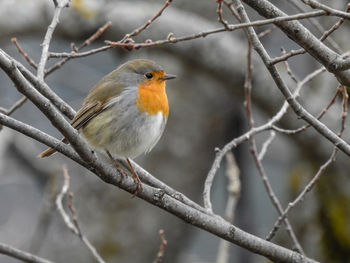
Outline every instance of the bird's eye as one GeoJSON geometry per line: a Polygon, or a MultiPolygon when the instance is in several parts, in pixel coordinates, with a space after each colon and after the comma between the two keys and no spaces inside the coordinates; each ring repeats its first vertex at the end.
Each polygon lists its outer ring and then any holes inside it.
{"type": "Polygon", "coordinates": [[[145,74],[146,78],[151,79],[153,76],[153,74],[151,73],[147,73],[145,74]]]}

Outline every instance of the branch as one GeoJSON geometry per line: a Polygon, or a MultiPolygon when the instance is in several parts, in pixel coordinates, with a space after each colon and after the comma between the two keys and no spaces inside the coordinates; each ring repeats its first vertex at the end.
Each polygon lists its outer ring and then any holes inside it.
{"type": "MultiPolygon", "coordinates": [[[[253,28],[247,28],[250,33],[250,40],[261,58],[269,71],[276,85],[279,89],[298,117],[302,118],[312,126],[322,135],[330,141],[342,151],[350,156],[350,145],[347,143],[332,131],[325,125],[319,121],[301,106],[301,104],[295,99],[284,81],[281,77],[278,71],[274,65],[270,63],[271,59],[267,52],[261,43],[255,32],[253,28]]],[[[307,31],[306,33],[310,38],[315,39],[315,37],[311,37],[309,32],[301,26],[299,22],[283,22],[276,25],[278,26],[287,24],[285,29],[291,29],[300,30],[307,31]],[[289,23],[293,24],[289,28],[289,23]]],[[[256,2],[252,0],[242,0],[251,5],[255,8],[255,4],[259,5],[265,4],[273,10],[272,14],[276,13],[275,7],[263,0],[256,2]]],[[[319,49],[320,44],[314,44],[317,45],[316,49],[319,49]]],[[[265,5],[261,8],[267,8],[265,5]]],[[[265,10],[263,13],[265,14],[265,10]]]]}
{"type": "Polygon", "coordinates": [[[38,67],[36,63],[32,60],[26,52],[24,52],[24,51],[19,44],[16,38],[12,38],[11,41],[14,43],[17,48],[19,53],[23,55],[23,56],[30,65],[35,69],[39,68],[38,67]]]}
{"type": "Polygon", "coordinates": [[[165,9],[171,4],[172,0],[167,0],[160,10],[155,14],[155,16],[150,19],[143,25],[136,29],[132,32],[128,34],[125,35],[122,40],[120,40],[121,43],[125,42],[128,39],[138,35],[139,34],[143,31],[150,25],[159,17],[160,17],[165,9]]]}
{"type": "MultiPolygon", "coordinates": [[[[324,30],[325,31],[322,25],[316,19],[312,18],[308,20],[315,28],[320,34],[323,34],[324,30]]],[[[292,0],[288,2],[295,7],[298,11],[299,12],[305,12],[304,7],[302,3],[300,3],[300,0],[292,0]]],[[[334,50],[339,53],[342,53],[342,51],[338,44],[331,38],[327,38],[328,43],[330,44],[333,49],[334,50]]],[[[340,18],[343,19],[344,21],[344,18],[340,18]]]]}
{"type": "MultiPolygon", "coordinates": [[[[275,125],[286,113],[289,106],[288,102],[286,100],[283,105],[279,111],[272,117],[270,121],[258,127],[254,127],[242,135],[234,139],[230,142],[225,145],[222,149],[216,149],[216,155],[213,163],[209,171],[205,182],[203,194],[203,198],[204,206],[210,214],[212,211],[212,205],[210,199],[210,194],[212,183],[214,179],[216,173],[219,168],[223,158],[228,152],[235,148],[240,144],[250,139],[250,137],[262,132],[272,129],[276,130],[277,127],[275,125]]],[[[300,82],[292,95],[291,99],[294,99],[298,97],[300,91],[305,84],[319,74],[326,70],[322,68],[312,73],[307,76],[300,82]]]]}
{"type": "MultiPolygon", "coordinates": [[[[107,29],[111,27],[112,24],[111,21],[108,21],[101,27],[92,35],[86,40],[83,43],[83,44],[78,47],[73,48],[72,54],[73,53],[77,53],[82,49],[89,45],[104,33],[107,29]]],[[[72,58],[70,57],[66,57],[52,66],[48,69],[46,70],[45,75],[46,76],[50,74],[56,70],[61,67],[72,58]]],[[[49,53],[49,57],[52,57],[51,52],[49,53]]]]}
{"type": "MultiPolygon", "coordinates": [[[[289,58],[296,55],[305,54],[306,52],[306,50],[302,48],[303,49],[293,50],[288,53],[276,58],[271,61],[272,64],[275,64],[288,59],[289,58]]],[[[338,29],[344,22],[345,19],[344,18],[340,18],[331,28],[323,33],[320,39],[321,43],[322,42],[327,39],[329,40],[328,36],[338,29]]],[[[347,12],[349,12],[350,10],[350,4],[348,4],[346,11],[347,12]]],[[[259,37],[260,39],[260,35],[259,33],[259,37]]]]}
{"type": "Polygon", "coordinates": [[[43,81],[44,79],[44,75],[45,67],[48,57],[48,52],[53,33],[59,21],[59,17],[61,12],[64,7],[68,5],[70,0],[61,0],[55,7],[54,15],[51,23],[48,27],[44,40],[42,44],[42,52],[39,64],[38,63],[38,68],[37,75],[39,80],[43,81]]]}
{"type": "MultiPolygon", "coordinates": [[[[264,186],[273,205],[276,209],[279,214],[283,214],[283,209],[281,204],[275,193],[267,176],[265,170],[259,157],[255,139],[253,135],[249,139],[250,150],[256,165],[258,171],[260,175],[264,186]]],[[[248,41],[247,66],[245,81],[244,86],[245,94],[245,98],[244,105],[246,110],[246,114],[248,119],[248,125],[251,129],[254,125],[254,121],[252,111],[252,101],[251,97],[252,89],[252,81],[251,77],[252,73],[251,53],[252,47],[251,42],[250,44],[247,28],[245,31],[248,41]]],[[[288,219],[285,217],[284,222],[287,232],[293,242],[295,247],[298,252],[304,255],[303,249],[299,243],[288,219]]],[[[243,8],[239,8],[241,4],[238,0],[237,1],[233,0],[232,2],[240,17],[240,21],[249,22],[249,20],[243,8]]]]}
{"type": "Polygon", "coordinates": [[[75,212],[71,206],[71,210],[74,211],[73,216],[73,223],[67,213],[65,211],[62,203],[63,199],[67,192],[69,188],[70,177],[69,176],[66,168],[63,168],[64,182],[61,190],[56,199],[56,205],[59,212],[62,217],[63,220],[67,227],[76,235],[81,239],[84,244],[88,249],[96,260],[97,262],[102,263],[106,263],[98,253],[95,248],[81,231],[79,225],[78,227],[78,222],[75,216],[75,212]]]}
{"type": "Polygon", "coordinates": [[[27,136],[48,146],[54,148],[58,151],[65,155],[69,158],[82,165],[86,168],[86,163],[79,157],[73,149],[59,140],[27,124],[23,123],[8,116],[4,114],[0,113],[0,124],[1,124],[19,132],[27,136]]]}
{"type": "Polygon", "coordinates": [[[0,253],[3,254],[7,255],[14,258],[21,260],[25,262],[32,263],[52,263],[54,262],[42,258],[27,252],[25,252],[16,248],[13,247],[6,244],[0,243],[0,253]]]}
{"type": "Polygon", "coordinates": [[[150,41],[142,43],[127,43],[120,41],[115,42],[113,41],[104,41],[108,45],[102,47],[85,52],[77,53],[69,53],[65,52],[59,53],[50,53],[50,57],[63,58],[68,57],[73,58],[84,57],[101,52],[105,51],[111,48],[120,47],[129,49],[133,50],[134,49],[147,48],[159,46],[170,43],[172,44],[176,43],[205,37],[209,35],[223,32],[228,31],[234,31],[238,29],[254,26],[261,26],[269,24],[283,21],[287,21],[299,19],[303,19],[311,17],[316,17],[326,15],[325,11],[316,11],[307,13],[275,18],[271,19],[260,20],[249,23],[245,23],[234,25],[229,25],[226,29],[225,27],[221,28],[213,29],[186,36],[178,37],[171,36],[166,39],[154,41],[150,41]]]}
{"type": "Polygon", "coordinates": [[[161,240],[161,242],[158,253],[157,252],[157,256],[154,262],[155,263],[160,263],[162,262],[164,257],[165,251],[167,244],[167,239],[166,241],[164,231],[162,228],[160,231],[159,229],[159,233],[161,240]]]}
{"type": "Polygon", "coordinates": [[[278,218],[269,234],[266,236],[266,240],[271,240],[274,236],[279,228],[281,223],[287,216],[290,210],[296,206],[299,203],[303,201],[307,193],[311,191],[312,188],[319,179],[320,177],[328,167],[330,164],[334,162],[336,153],[337,153],[337,150],[333,150],[332,154],[331,155],[327,161],[320,167],[318,171],[312,179],[305,187],[300,193],[294,201],[290,202],[289,203],[287,207],[283,212],[278,218]]]}
{"type": "Polygon", "coordinates": [[[8,110],[3,108],[1,108],[1,112],[7,115],[8,116],[9,116],[23,105],[27,100],[27,99],[24,95],[23,97],[12,105],[8,110]]]}
{"type": "MultiPolygon", "coordinates": [[[[235,216],[235,212],[237,203],[240,196],[241,189],[240,172],[237,164],[233,154],[230,151],[226,156],[226,174],[228,181],[227,188],[228,196],[225,210],[224,217],[228,222],[233,223],[235,216]]],[[[225,263],[229,262],[229,251],[230,243],[224,240],[220,240],[216,259],[216,263],[225,263]]]]}
{"type": "MultiPolygon", "coordinates": [[[[298,21],[283,21],[274,24],[278,27],[290,38],[302,47],[312,56],[324,66],[325,66],[328,71],[334,73],[339,82],[344,85],[350,86],[350,72],[343,70],[350,68],[350,58],[345,56],[345,57],[338,54],[321,42],[307,29],[298,21]]],[[[287,16],[287,15],[267,0],[256,1],[254,0],[242,0],[247,4],[257,11],[261,15],[269,19],[274,18],[287,16]]],[[[338,11],[344,15],[340,17],[349,18],[350,14],[338,11]]],[[[264,63],[271,64],[271,60],[266,52],[268,60],[264,63]]]]}
{"type": "Polygon", "coordinates": [[[274,139],[276,135],[276,133],[272,130],[271,132],[270,130],[270,135],[268,139],[264,142],[261,148],[260,152],[258,156],[259,161],[261,162],[264,158],[268,148],[274,139]]]}
{"type": "MultiPolygon", "coordinates": [[[[315,175],[312,179],[305,187],[294,201],[289,203],[287,207],[280,216],[274,225],[273,228],[265,239],[269,240],[273,237],[279,228],[282,220],[286,217],[290,210],[296,206],[299,203],[303,201],[307,193],[310,192],[313,187],[328,167],[328,166],[334,162],[338,150],[335,146],[331,155],[327,161],[322,165],[321,165],[319,169],[315,175]]],[[[343,92],[343,103],[341,117],[341,126],[339,136],[342,136],[343,132],[345,129],[345,122],[347,115],[348,96],[346,88],[347,87],[341,86],[336,90],[343,92]]],[[[335,94],[338,95],[338,92],[335,94]]]]}
{"type": "Polygon", "coordinates": [[[303,2],[307,5],[309,5],[311,8],[323,10],[327,12],[329,14],[341,17],[349,20],[350,18],[350,14],[340,11],[336,9],[334,9],[326,5],[320,3],[314,0],[300,0],[303,2]]]}

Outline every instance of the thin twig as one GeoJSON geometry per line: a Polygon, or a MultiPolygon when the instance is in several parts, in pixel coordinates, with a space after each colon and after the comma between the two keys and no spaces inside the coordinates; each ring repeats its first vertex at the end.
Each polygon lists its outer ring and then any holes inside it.
{"type": "Polygon", "coordinates": [[[105,43],[108,45],[102,47],[90,50],[86,52],[76,53],[69,53],[65,52],[59,53],[50,53],[51,58],[52,57],[62,58],[67,57],[76,58],[83,57],[102,52],[111,48],[118,47],[126,48],[131,49],[136,49],[154,47],[166,44],[179,42],[191,40],[205,37],[212,34],[228,31],[234,31],[242,28],[254,26],[261,26],[273,23],[284,21],[288,21],[308,18],[309,17],[313,17],[322,16],[326,14],[325,12],[321,11],[316,11],[307,13],[295,15],[255,21],[250,23],[245,23],[234,25],[229,25],[229,28],[224,28],[226,27],[214,29],[201,32],[190,35],[179,37],[172,37],[161,40],[144,42],[138,43],[123,43],[120,41],[115,42],[106,40],[105,43]]]}
{"type": "MultiPolygon", "coordinates": [[[[208,213],[212,213],[212,205],[210,199],[210,194],[212,182],[214,179],[216,173],[219,168],[223,158],[228,152],[235,148],[242,143],[250,139],[250,137],[267,130],[274,129],[275,125],[286,113],[289,106],[288,102],[286,100],[279,111],[266,123],[258,127],[254,127],[246,132],[242,135],[234,139],[229,142],[221,149],[216,149],[216,155],[212,165],[207,175],[204,187],[203,194],[203,200],[204,206],[208,212],[208,213]]],[[[300,81],[297,87],[291,96],[292,100],[299,96],[299,92],[305,84],[319,74],[325,72],[325,68],[320,68],[312,73],[305,77],[304,80],[300,81]]]]}
{"type": "MultiPolygon", "coordinates": [[[[340,18],[329,30],[325,31],[320,39],[322,41],[323,41],[328,38],[328,36],[338,29],[344,22],[345,20],[344,18],[340,18]]],[[[348,4],[347,7],[346,12],[349,12],[350,10],[350,4],[348,4]]]]}
{"type": "Polygon", "coordinates": [[[33,127],[29,125],[14,119],[6,115],[7,114],[0,113],[0,124],[10,128],[19,132],[50,147],[54,148],[71,159],[85,167],[88,168],[88,166],[78,155],[73,149],[59,140],[33,127]]]}
{"type": "Polygon", "coordinates": [[[0,243],[0,253],[8,256],[14,258],[18,259],[25,262],[32,263],[53,263],[53,261],[50,261],[46,259],[42,258],[32,254],[18,249],[9,245],[2,243],[0,243]]]}
{"type": "MultiPolygon", "coordinates": [[[[315,19],[311,18],[309,21],[319,32],[321,35],[325,31],[322,25],[315,19]]],[[[301,0],[292,0],[288,2],[293,5],[299,12],[305,12],[304,7],[300,1],[301,0]]],[[[334,50],[338,52],[338,53],[342,53],[341,49],[337,43],[331,38],[327,38],[328,42],[334,50]]]]}
{"type": "Polygon", "coordinates": [[[78,230],[79,236],[81,236],[81,230],[78,221],[77,217],[76,210],[73,204],[73,199],[74,195],[71,191],[68,195],[69,200],[68,203],[68,207],[71,213],[71,217],[73,221],[73,223],[76,229],[78,230]]]}
{"type": "MultiPolygon", "coordinates": [[[[290,68],[289,64],[286,59],[285,61],[283,61],[284,64],[287,72],[291,79],[296,83],[300,82],[298,80],[290,68]]],[[[281,49],[281,53],[284,55],[286,54],[286,50],[282,47],[281,49]]]]}
{"type": "Polygon", "coordinates": [[[110,21],[108,21],[101,27],[91,36],[86,40],[85,40],[83,44],[77,48],[77,52],[83,48],[89,45],[98,38],[108,29],[112,26],[112,22],[110,21]]]}
{"type": "Polygon", "coordinates": [[[274,25],[273,26],[259,33],[258,36],[260,38],[262,38],[274,31],[277,27],[274,25]]]}
{"type": "Polygon", "coordinates": [[[39,80],[44,80],[46,62],[47,62],[49,54],[49,48],[53,33],[56,27],[59,22],[59,17],[64,7],[68,4],[70,0],[61,0],[56,6],[55,4],[55,9],[53,17],[50,25],[49,25],[45,35],[44,40],[42,44],[42,52],[39,64],[38,65],[37,75],[39,80]]]}
{"type": "Polygon", "coordinates": [[[337,152],[336,148],[335,148],[332,153],[328,160],[321,166],[316,174],[312,179],[305,187],[303,190],[294,201],[290,202],[287,207],[283,212],[278,218],[269,234],[265,238],[266,240],[270,240],[274,237],[278,230],[282,222],[287,216],[287,215],[292,208],[293,208],[299,203],[303,201],[307,193],[310,192],[313,187],[323,173],[327,168],[334,160],[335,156],[337,152]]]}
{"type": "Polygon", "coordinates": [[[100,263],[105,263],[105,262],[93,246],[89,241],[83,234],[78,226],[77,218],[76,217],[75,210],[71,204],[70,210],[71,210],[73,217],[73,223],[71,220],[69,216],[65,211],[63,207],[63,199],[65,195],[66,195],[69,188],[70,178],[66,168],[63,167],[62,169],[64,177],[64,182],[61,190],[56,199],[56,205],[59,212],[64,222],[68,228],[69,229],[82,240],[85,245],[92,254],[96,261],[100,263]]]}
{"type": "MultiPolygon", "coordinates": [[[[261,160],[259,156],[255,140],[253,135],[249,139],[250,149],[257,168],[267,192],[270,198],[272,203],[280,214],[283,212],[282,206],[273,189],[263,167],[261,160]]],[[[248,39],[248,46],[247,65],[246,76],[244,85],[245,95],[245,103],[244,103],[248,120],[248,124],[251,129],[254,125],[254,121],[252,113],[252,103],[251,99],[252,85],[252,77],[251,79],[252,71],[252,64],[251,57],[252,45],[248,39]]],[[[304,254],[303,250],[296,237],[296,236],[288,219],[285,218],[284,221],[286,228],[288,234],[293,242],[296,249],[302,254],[304,254]]],[[[245,19],[243,15],[240,15],[242,21],[247,20],[248,22],[247,16],[245,19]]],[[[240,10],[236,10],[240,13],[244,12],[244,8],[240,10]]],[[[234,4],[238,5],[241,3],[238,1],[234,4]]],[[[245,33],[248,34],[248,32],[245,33]]]]}
{"type": "Polygon", "coordinates": [[[226,28],[228,28],[228,22],[225,20],[224,20],[222,12],[223,12],[222,6],[223,2],[223,0],[217,0],[217,4],[218,3],[216,11],[218,16],[218,22],[219,22],[226,28]]]}
{"type": "MultiPolygon", "coordinates": [[[[107,29],[111,27],[112,24],[111,21],[108,21],[102,26],[92,35],[86,40],[83,43],[83,44],[78,47],[74,48],[72,54],[76,54],[77,53],[84,48],[89,45],[104,33],[107,29]]],[[[52,66],[48,69],[46,70],[45,75],[46,76],[50,74],[54,71],[61,67],[73,57],[66,57],[52,66]]],[[[49,56],[51,59],[53,53],[50,52],[49,56]]]]}
{"type": "MultiPolygon", "coordinates": [[[[327,138],[332,141],[334,145],[338,146],[340,148],[338,143],[343,140],[337,136],[332,132],[324,125],[317,120],[298,103],[292,96],[292,95],[284,81],[281,77],[275,66],[270,63],[271,59],[255,32],[253,28],[248,28],[249,36],[251,42],[264,63],[266,67],[275,81],[276,85],[282,93],[287,100],[288,97],[288,102],[297,115],[305,120],[309,123],[313,125],[317,130],[319,132],[327,138]]],[[[238,9],[244,17],[244,21],[249,21],[249,19],[242,4],[237,0],[238,4],[238,9]]],[[[271,7],[271,4],[265,1],[263,2],[271,7]]],[[[284,27],[283,30],[287,30],[284,27]]],[[[248,0],[243,0],[246,2],[248,0]]]]}
{"type": "Polygon", "coordinates": [[[262,161],[266,153],[269,146],[270,146],[276,135],[276,133],[272,130],[270,131],[270,135],[269,137],[263,144],[261,148],[260,152],[258,156],[259,161],[262,161]]]}
{"type": "MultiPolygon", "coordinates": [[[[46,75],[50,74],[55,70],[59,68],[69,60],[73,58],[89,56],[112,48],[114,47],[110,45],[105,46],[82,53],[78,53],[80,50],[88,45],[97,38],[109,28],[112,22],[108,22],[100,28],[88,39],[79,47],[75,49],[70,53],[55,53],[51,52],[50,55],[51,58],[65,58],[54,65],[46,71],[46,75]]],[[[130,38],[139,34],[144,30],[160,16],[167,7],[171,4],[172,0],[167,0],[163,7],[158,11],[154,17],[149,20],[143,25],[136,29],[130,33],[125,35],[118,43],[120,43],[119,47],[120,46],[129,49],[133,41],[130,40],[130,38]]]]}
{"type": "Polygon", "coordinates": [[[155,16],[154,16],[150,19],[144,24],[130,33],[125,35],[125,36],[118,42],[123,43],[128,39],[138,35],[139,34],[143,31],[150,25],[159,17],[160,17],[165,9],[171,4],[172,0],[167,0],[163,6],[161,8],[156,14],[155,16]]]}
{"type": "MultiPolygon", "coordinates": [[[[233,155],[231,151],[226,154],[226,174],[228,181],[227,188],[228,196],[225,210],[224,217],[228,222],[233,223],[235,215],[236,206],[240,195],[241,188],[240,175],[240,171],[233,155]]],[[[230,243],[225,240],[220,240],[216,261],[216,263],[229,263],[229,251],[230,243]]]]}
{"type": "MultiPolygon", "coordinates": [[[[307,193],[310,192],[313,187],[330,164],[334,162],[338,150],[335,146],[331,155],[327,161],[321,166],[315,175],[309,183],[305,187],[295,200],[289,203],[287,207],[279,217],[275,223],[273,228],[267,236],[265,240],[271,240],[278,230],[282,221],[286,217],[290,210],[296,206],[299,203],[303,201],[307,193]]],[[[343,94],[343,100],[341,118],[341,127],[339,132],[339,136],[341,137],[345,128],[345,122],[347,115],[348,96],[347,91],[345,86],[341,86],[336,90],[340,90],[343,94]]]]}
{"type": "MultiPolygon", "coordinates": [[[[274,58],[275,59],[271,60],[271,63],[274,64],[284,61],[293,56],[304,54],[307,52],[302,47],[302,49],[294,50],[292,50],[288,53],[282,55],[282,56],[274,58]]],[[[322,42],[329,38],[328,37],[342,25],[345,19],[344,18],[340,18],[330,29],[324,32],[320,39],[321,43],[322,42]]],[[[346,12],[349,12],[350,10],[350,4],[348,4],[347,7],[346,12]]]]}
{"type": "MultiPolygon", "coordinates": [[[[336,89],[335,93],[328,104],[327,104],[325,108],[323,108],[316,118],[318,120],[322,119],[322,118],[328,111],[335,102],[337,97],[340,92],[341,94],[341,89],[339,88],[337,89],[336,89]]],[[[310,124],[305,124],[307,125],[304,125],[299,128],[292,130],[288,130],[279,128],[275,126],[273,126],[273,129],[278,132],[290,135],[294,135],[296,134],[304,131],[310,127],[310,124]]]]}
{"type": "Polygon", "coordinates": [[[165,238],[164,230],[160,228],[159,233],[161,240],[161,242],[157,256],[154,262],[155,263],[161,263],[163,261],[167,244],[167,240],[165,238]]]}
{"type": "Polygon", "coordinates": [[[343,102],[341,118],[342,119],[341,123],[341,127],[340,131],[338,135],[341,137],[345,128],[345,123],[347,115],[348,102],[349,96],[347,92],[347,87],[343,85],[341,85],[340,89],[342,90],[343,96],[343,102]]]}
{"type": "Polygon", "coordinates": [[[20,45],[19,44],[17,40],[17,38],[13,38],[10,40],[14,43],[18,50],[20,54],[24,55],[23,56],[26,60],[33,68],[37,69],[38,66],[37,65],[34,60],[30,58],[28,54],[25,52],[24,51],[20,45]]]}
{"type": "Polygon", "coordinates": [[[9,116],[18,109],[27,101],[27,97],[24,96],[16,102],[10,107],[5,114],[9,116]]]}
{"type": "Polygon", "coordinates": [[[326,12],[330,15],[333,15],[341,17],[349,20],[350,18],[350,14],[347,13],[330,7],[324,4],[318,2],[314,0],[300,0],[303,2],[307,5],[314,9],[318,9],[322,10],[326,12]]]}

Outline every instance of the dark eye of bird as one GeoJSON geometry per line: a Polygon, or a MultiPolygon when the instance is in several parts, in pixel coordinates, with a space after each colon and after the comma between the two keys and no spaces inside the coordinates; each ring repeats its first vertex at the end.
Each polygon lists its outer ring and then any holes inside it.
{"type": "Polygon", "coordinates": [[[153,74],[151,73],[146,73],[145,76],[149,79],[151,79],[153,76],[153,74]]]}

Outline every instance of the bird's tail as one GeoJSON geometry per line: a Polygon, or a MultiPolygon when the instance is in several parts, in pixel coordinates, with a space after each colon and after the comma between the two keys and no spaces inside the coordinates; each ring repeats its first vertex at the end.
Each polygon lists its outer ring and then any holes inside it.
{"type": "MultiPolygon", "coordinates": [[[[56,152],[56,149],[53,148],[49,148],[47,149],[38,155],[39,158],[49,157],[50,156],[56,152]]],[[[65,138],[64,137],[61,141],[67,144],[69,143],[67,139],[65,138]]]]}

